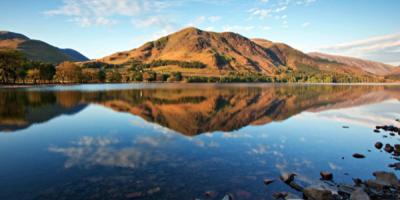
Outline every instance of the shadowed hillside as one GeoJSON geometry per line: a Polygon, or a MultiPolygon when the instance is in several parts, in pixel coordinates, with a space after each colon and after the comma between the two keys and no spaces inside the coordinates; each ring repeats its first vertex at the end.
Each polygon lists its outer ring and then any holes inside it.
{"type": "Polygon", "coordinates": [[[0,50],[10,49],[19,51],[23,53],[29,60],[46,62],[55,63],[59,63],[65,61],[88,61],[89,59],[78,52],[74,50],[70,49],[60,49],[44,42],[39,40],[33,40],[21,34],[10,32],[4,31],[0,31],[0,50]]]}

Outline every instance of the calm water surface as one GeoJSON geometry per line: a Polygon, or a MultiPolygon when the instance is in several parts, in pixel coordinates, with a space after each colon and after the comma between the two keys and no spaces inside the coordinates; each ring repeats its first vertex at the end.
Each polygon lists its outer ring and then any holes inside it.
{"type": "Polygon", "coordinates": [[[399,172],[386,166],[395,161],[391,156],[374,148],[375,142],[398,143],[400,137],[372,131],[376,125],[400,125],[395,119],[400,117],[400,86],[349,86],[311,85],[307,86],[261,85],[219,85],[195,84],[180,85],[168,84],[122,85],[85,85],[0,89],[0,199],[196,199],[221,199],[228,192],[238,199],[272,199],[271,194],[277,191],[295,192],[279,181],[267,186],[262,183],[265,178],[277,179],[282,172],[295,172],[300,176],[296,179],[305,185],[318,183],[320,170],[333,172],[336,182],[347,183],[354,177],[367,179],[372,177],[372,172],[377,170],[394,171],[399,177],[399,172]],[[366,155],[365,159],[352,158],[353,152],[366,155]],[[213,191],[213,198],[208,198],[203,195],[207,191],[213,191]]]}

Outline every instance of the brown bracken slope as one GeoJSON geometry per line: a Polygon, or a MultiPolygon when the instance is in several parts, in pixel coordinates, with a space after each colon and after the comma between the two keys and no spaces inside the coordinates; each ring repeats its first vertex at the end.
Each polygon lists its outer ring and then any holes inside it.
{"type": "Polygon", "coordinates": [[[141,61],[147,63],[157,60],[199,61],[208,66],[202,71],[212,71],[218,73],[218,71],[253,72],[258,72],[268,75],[272,75],[279,71],[288,69],[309,72],[317,72],[324,71],[329,72],[362,75],[369,75],[370,73],[341,63],[333,62],[323,59],[315,58],[308,55],[285,44],[277,43],[273,43],[267,40],[257,39],[252,40],[238,34],[230,32],[225,32],[221,33],[204,31],[196,28],[187,28],[154,41],[149,42],[138,48],[129,51],[119,52],[109,56],[100,59],[97,61],[113,64],[126,64],[133,60],[141,61]]]}
{"type": "Polygon", "coordinates": [[[396,67],[386,64],[372,61],[355,58],[342,56],[325,54],[323,53],[314,52],[309,54],[307,55],[309,55],[316,58],[320,58],[325,59],[336,62],[345,64],[349,66],[355,67],[373,74],[380,75],[386,75],[391,74],[392,70],[396,67]]]}

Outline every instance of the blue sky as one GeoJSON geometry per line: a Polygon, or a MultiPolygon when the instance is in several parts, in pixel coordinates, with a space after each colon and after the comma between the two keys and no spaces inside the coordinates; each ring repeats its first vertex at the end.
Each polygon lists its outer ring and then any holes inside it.
{"type": "Polygon", "coordinates": [[[400,0],[394,0],[247,0],[36,0],[1,0],[0,5],[0,29],[22,33],[31,38],[42,40],[59,47],[76,49],[91,58],[99,58],[118,51],[133,49],[148,41],[173,32],[188,26],[193,26],[203,29],[214,31],[233,31],[250,38],[256,37],[286,43],[305,52],[315,51],[366,58],[393,64],[400,64],[400,0]]]}

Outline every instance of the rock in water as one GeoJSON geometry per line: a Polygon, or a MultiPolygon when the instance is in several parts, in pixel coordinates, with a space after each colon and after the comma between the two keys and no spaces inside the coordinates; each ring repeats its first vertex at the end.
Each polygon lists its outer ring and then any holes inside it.
{"type": "Polygon", "coordinates": [[[304,190],[304,195],[307,199],[318,200],[333,200],[334,198],[332,192],[329,190],[324,189],[320,188],[313,187],[309,187],[305,189],[304,190]]]}
{"type": "Polygon", "coordinates": [[[399,189],[400,185],[399,181],[397,177],[394,173],[389,172],[377,171],[379,172],[374,172],[373,174],[376,178],[376,180],[392,186],[399,189]]]}
{"type": "Polygon", "coordinates": [[[328,180],[329,181],[333,179],[333,174],[329,172],[320,172],[321,179],[324,180],[328,180]]]}
{"type": "Polygon", "coordinates": [[[274,182],[276,180],[272,179],[264,179],[264,181],[263,181],[265,185],[268,185],[274,182]]]}
{"type": "Polygon", "coordinates": [[[297,174],[291,173],[283,173],[280,177],[281,180],[286,183],[291,183],[294,179],[296,175],[297,174]]]}
{"type": "Polygon", "coordinates": [[[350,200],[370,200],[370,198],[366,192],[361,188],[356,188],[355,191],[352,192],[350,198],[350,200]]]}
{"type": "Polygon", "coordinates": [[[375,148],[380,149],[384,146],[383,145],[381,142],[377,142],[375,145],[375,148]]]}
{"type": "Polygon", "coordinates": [[[286,192],[275,192],[272,196],[276,199],[285,199],[288,195],[288,193],[286,192]]]}
{"type": "Polygon", "coordinates": [[[389,164],[388,167],[393,168],[396,170],[400,170],[400,162],[396,162],[398,163],[389,164]]]}
{"type": "Polygon", "coordinates": [[[233,200],[234,199],[232,195],[230,194],[226,194],[223,198],[222,200],[233,200]]]}
{"type": "Polygon", "coordinates": [[[207,197],[210,198],[214,198],[216,196],[216,192],[212,191],[207,191],[203,194],[207,197]]]}
{"type": "Polygon", "coordinates": [[[359,159],[365,158],[366,157],[362,154],[356,153],[352,155],[354,156],[352,157],[359,159]]]}
{"type": "Polygon", "coordinates": [[[390,144],[386,144],[384,150],[388,153],[392,153],[394,150],[394,146],[393,148],[390,144]]]}

